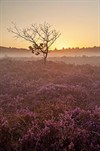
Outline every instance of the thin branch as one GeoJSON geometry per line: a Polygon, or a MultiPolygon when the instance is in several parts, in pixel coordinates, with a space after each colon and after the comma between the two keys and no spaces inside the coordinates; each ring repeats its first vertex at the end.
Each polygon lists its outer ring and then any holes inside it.
{"type": "Polygon", "coordinates": [[[49,49],[53,43],[58,39],[61,34],[61,33],[56,36],[57,37],[52,38],[51,42],[48,46],[49,49]]]}

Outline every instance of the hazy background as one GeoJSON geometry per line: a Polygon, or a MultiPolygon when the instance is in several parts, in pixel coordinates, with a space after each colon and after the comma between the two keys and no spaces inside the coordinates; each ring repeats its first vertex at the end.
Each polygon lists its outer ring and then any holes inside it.
{"type": "Polygon", "coordinates": [[[17,25],[22,28],[30,26],[33,23],[38,23],[36,24],[43,23],[45,21],[52,25],[56,30],[60,30],[62,34],[60,38],[54,44],[51,49],[57,48],[60,49],[63,47],[65,48],[72,47],[87,47],[100,46],[100,0],[40,0],[0,0],[0,45],[3,46],[11,47],[26,48],[29,46],[29,43],[22,40],[17,40],[12,37],[15,36],[11,33],[8,33],[7,28],[11,26],[11,21],[16,22],[17,25]]]}

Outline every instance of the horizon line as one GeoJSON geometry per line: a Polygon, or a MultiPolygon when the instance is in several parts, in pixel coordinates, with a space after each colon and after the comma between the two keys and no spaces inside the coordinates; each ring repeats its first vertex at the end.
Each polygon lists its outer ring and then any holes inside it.
{"type": "MultiPolygon", "coordinates": [[[[75,46],[77,47],[66,47],[68,48],[62,47],[61,49],[54,47],[56,48],[50,50],[58,50],[71,49],[80,49],[93,48],[99,48],[100,46],[97,46],[93,45],[95,46],[90,46],[86,47],[88,46],[84,47],[86,46],[81,47],[75,46]]],[[[0,46],[1,47],[7,48],[11,48],[12,50],[12,48],[19,49],[27,49],[28,51],[28,48],[21,48],[17,47],[5,46],[0,46]]]]}

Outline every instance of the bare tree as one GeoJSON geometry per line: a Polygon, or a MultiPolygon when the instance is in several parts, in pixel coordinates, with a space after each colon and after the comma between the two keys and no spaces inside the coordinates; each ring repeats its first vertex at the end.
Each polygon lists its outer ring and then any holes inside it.
{"type": "Polygon", "coordinates": [[[45,64],[46,62],[46,61],[48,54],[49,51],[51,46],[61,34],[61,33],[58,32],[54,29],[52,29],[52,26],[47,23],[36,25],[37,24],[33,24],[29,27],[31,28],[26,28],[21,30],[21,29],[17,27],[15,23],[13,23],[13,27],[8,29],[8,31],[16,35],[14,36],[17,38],[21,38],[25,40],[30,42],[33,45],[29,46],[29,48],[32,52],[33,53],[36,55],[38,55],[42,53],[43,54],[44,62],[45,64]]]}

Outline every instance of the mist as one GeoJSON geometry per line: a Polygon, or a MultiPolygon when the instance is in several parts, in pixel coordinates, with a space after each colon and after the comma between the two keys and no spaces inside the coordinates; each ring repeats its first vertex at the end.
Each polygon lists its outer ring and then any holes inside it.
{"type": "MultiPolygon", "coordinates": [[[[57,50],[57,49],[49,51],[48,57],[48,61],[63,62],[67,64],[85,64],[96,65],[100,65],[100,47],[95,47],[91,48],[70,48],[64,49],[64,48],[61,50],[57,50]]],[[[6,59],[8,58],[20,60],[41,60],[43,59],[43,55],[42,54],[38,55],[33,54],[30,50],[21,48],[16,48],[0,47],[0,58],[6,58],[6,59]]]]}

